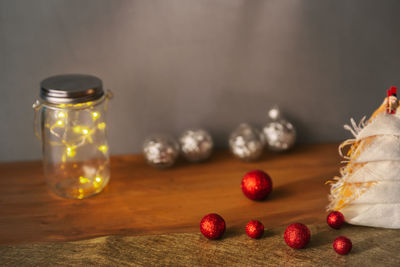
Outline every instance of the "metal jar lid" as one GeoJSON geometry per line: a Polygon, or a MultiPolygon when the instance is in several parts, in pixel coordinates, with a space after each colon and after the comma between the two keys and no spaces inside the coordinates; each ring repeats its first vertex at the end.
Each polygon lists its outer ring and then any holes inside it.
{"type": "Polygon", "coordinates": [[[94,76],[90,75],[76,74],[67,74],[61,75],[52,76],[41,81],[40,86],[41,86],[40,95],[41,99],[49,103],[54,104],[73,104],[82,103],[90,101],[94,101],[102,97],[104,93],[102,85],[102,81],[98,78],[94,76]]]}

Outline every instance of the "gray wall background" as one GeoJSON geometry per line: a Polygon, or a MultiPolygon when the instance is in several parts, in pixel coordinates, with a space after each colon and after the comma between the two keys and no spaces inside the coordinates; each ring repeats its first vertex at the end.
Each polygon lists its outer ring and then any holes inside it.
{"type": "Polygon", "coordinates": [[[381,102],[389,85],[400,85],[400,1],[338,0],[259,1],[255,0],[168,0],[163,1],[93,0],[0,0],[0,161],[40,159],[41,155],[40,142],[35,139],[32,128],[33,112],[31,105],[38,96],[40,80],[51,75],[63,73],[88,73],[101,77],[106,87],[113,90],[115,97],[111,103],[109,115],[109,139],[113,154],[139,152],[144,138],[153,132],[164,132],[177,135],[189,127],[204,127],[212,133],[219,147],[226,146],[228,133],[241,122],[250,122],[260,127],[265,120],[267,108],[277,103],[298,128],[300,143],[313,143],[338,141],[350,136],[341,127],[352,117],[360,119],[362,115],[371,113],[381,102]]]}

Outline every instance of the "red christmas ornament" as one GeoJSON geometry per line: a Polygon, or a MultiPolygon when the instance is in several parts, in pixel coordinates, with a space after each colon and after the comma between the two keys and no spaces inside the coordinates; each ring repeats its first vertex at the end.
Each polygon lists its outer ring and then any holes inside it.
{"type": "Polygon", "coordinates": [[[262,200],[268,196],[272,189],[272,181],[268,174],[260,170],[254,170],[245,174],[242,180],[241,184],[241,188],[243,192],[249,199],[256,200],[262,200]]]}
{"type": "Polygon", "coordinates": [[[336,252],[341,255],[345,255],[349,253],[351,251],[352,247],[352,243],[350,239],[344,236],[340,236],[336,238],[333,243],[333,247],[336,252]]]}
{"type": "Polygon", "coordinates": [[[263,235],[264,231],[264,227],[262,223],[260,221],[256,220],[251,220],[246,226],[246,232],[248,236],[255,239],[259,238],[263,235]]]}
{"type": "Polygon", "coordinates": [[[293,223],[286,228],[284,235],[284,239],[287,245],[290,247],[298,249],[302,248],[306,246],[310,240],[311,235],[309,230],[308,227],[303,224],[299,223],[293,223]]]}
{"type": "Polygon", "coordinates": [[[200,230],[201,232],[206,238],[211,239],[217,239],[221,237],[224,233],[226,228],[224,219],[219,215],[214,213],[210,213],[203,217],[200,223],[200,230]]]}
{"type": "Polygon", "coordinates": [[[396,111],[396,109],[392,107],[390,101],[389,103],[389,99],[392,95],[393,96],[397,97],[397,87],[391,86],[389,90],[387,90],[387,113],[394,114],[396,111]]]}
{"type": "Polygon", "coordinates": [[[337,211],[332,211],[334,212],[329,213],[327,217],[327,223],[331,228],[338,229],[343,225],[344,221],[345,221],[344,216],[341,212],[337,211]]]}

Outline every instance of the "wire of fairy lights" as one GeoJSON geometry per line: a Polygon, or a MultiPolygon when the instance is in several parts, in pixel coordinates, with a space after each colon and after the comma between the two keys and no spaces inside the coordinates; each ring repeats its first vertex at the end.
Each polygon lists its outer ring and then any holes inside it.
{"type": "MultiPolygon", "coordinates": [[[[61,104],[55,105],[47,103],[42,103],[37,100],[33,105],[34,111],[34,131],[36,136],[41,140],[42,138],[38,129],[38,116],[44,106],[54,111],[54,120],[50,123],[44,123],[43,127],[48,130],[53,137],[49,143],[53,146],[64,146],[64,152],[61,157],[62,164],[65,164],[69,158],[74,158],[77,154],[77,149],[87,144],[93,144],[92,136],[98,131],[104,131],[106,127],[106,123],[100,118],[108,109],[108,103],[112,96],[111,92],[107,91],[106,95],[97,101],[95,102],[88,102],[76,104],[61,104]],[[78,135],[78,138],[71,140],[65,136],[67,131],[65,129],[61,135],[57,129],[64,129],[70,126],[71,121],[68,117],[68,110],[75,110],[79,112],[89,112],[90,116],[93,121],[93,127],[89,127],[77,124],[72,126],[73,132],[78,135]],[[93,110],[95,106],[102,103],[104,100],[104,112],[100,112],[99,110],[93,110]]],[[[99,187],[103,180],[100,175],[96,175],[93,182],[94,188],[99,187]]],[[[106,143],[98,145],[97,149],[105,155],[108,151],[108,147],[106,143]]],[[[80,183],[83,184],[90,182],[90,179],[80,176],[79,179],[80,183]]],[[[101,173],[104,169],[107,162],[106,162],[98,166],[97,173],[101,173]]]]}

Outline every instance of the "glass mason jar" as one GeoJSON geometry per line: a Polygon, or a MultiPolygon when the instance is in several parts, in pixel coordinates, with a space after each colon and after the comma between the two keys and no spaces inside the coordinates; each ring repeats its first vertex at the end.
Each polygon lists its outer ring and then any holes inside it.
{"type": "Polygon", "coordinates": [[[111,96],[110,92],[104,93],[101,80],[95,76],[74,74],[51,76],[41,82],[40,98],[33,106],[35,110],[35,132],[42,142],[44,175],[47,183],[53,192],[62,197],[80,199],[88,197],[101,192],[108,182],[110,178],[109,150],[106,137],[106,123],[105,118],[108,102],[111,96]]]}

